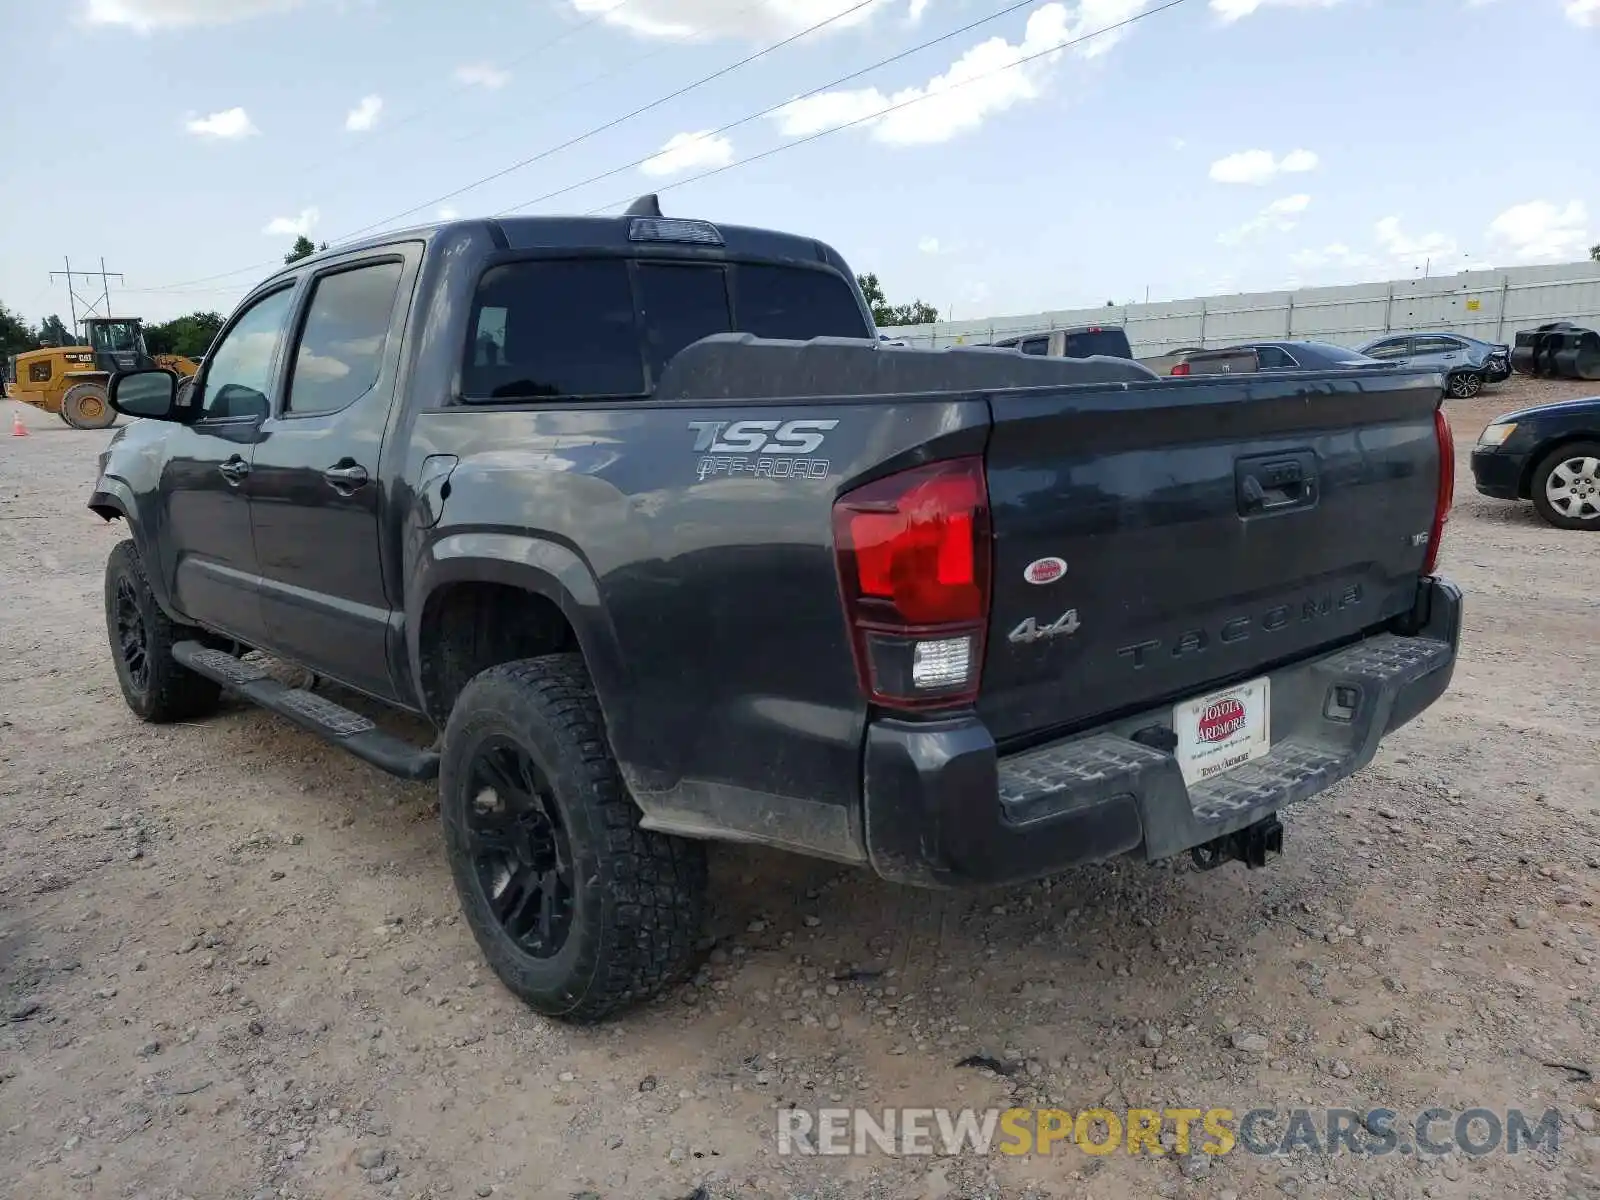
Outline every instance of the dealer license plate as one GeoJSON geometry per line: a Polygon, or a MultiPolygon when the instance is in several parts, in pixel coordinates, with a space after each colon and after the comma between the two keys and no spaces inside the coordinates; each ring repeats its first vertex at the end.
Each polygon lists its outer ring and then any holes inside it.
{"type": "Polygon", "coordinates": [[[1173,709],[1173,726],[1178,739],[1176,754],[1186,784],[1191,786],[1270,752],[1270,702],[1269,679],[1264,677],[1212,694],[1180,703],[1173,709]]]}

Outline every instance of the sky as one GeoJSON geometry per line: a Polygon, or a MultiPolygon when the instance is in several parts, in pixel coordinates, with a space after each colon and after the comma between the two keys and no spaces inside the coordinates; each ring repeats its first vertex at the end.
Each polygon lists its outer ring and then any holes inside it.
{"type": "Polygon", "coordinates": [[[13,48],[0,75],[0,132],[9,163],[0,180],[0,302],[31,320],[69,310],[62,261],[112,270],[113,311],[159,320],[194,310],[228,311],[304,233],[318,242],[456,216],[614,212],[637,194],[657,190],[665,213],[800,232],[832,243],[858,271],[878,273],[891,302],[925,299],[956,320],[1075,307],[1585,259],[1600,236],[1600,160],[1591,147],[1600,98],[1600,0],[496,0],[3,0],[2,43],[13,48]]]}

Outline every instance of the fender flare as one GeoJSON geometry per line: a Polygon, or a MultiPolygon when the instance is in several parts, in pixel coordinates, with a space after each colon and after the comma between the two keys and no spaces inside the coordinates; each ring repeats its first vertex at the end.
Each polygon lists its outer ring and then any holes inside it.
{"type": "Polygon", "coordinates": [[[615,632],[601,602],[597,580],[587,563],[572,549],[553,541],[529,535],[498,532],[456,532],[439,537],[423,553],[411,586],[406,589],[406,651],[413,688],[422,708],[428,709],[422,669],[421,630],[429,599],[443,587],[460,582],[499,583],[541,596],[555,604],[573,629],[609,725],[622,719],[628,676],[615,632]]]}
{"type": "Polygon", "coordinates": [[[125,523],[141,558],[147,566],[146,574],[151,591],[165,614],[174,621],[187,623],[172,605],[163,574],[158,563],[154,562],[146,533],[137,517],[138,507],[131,489],[119,478],[102,475],[91,494],[87,507],[107,521],[119,516],[125,523]]]}

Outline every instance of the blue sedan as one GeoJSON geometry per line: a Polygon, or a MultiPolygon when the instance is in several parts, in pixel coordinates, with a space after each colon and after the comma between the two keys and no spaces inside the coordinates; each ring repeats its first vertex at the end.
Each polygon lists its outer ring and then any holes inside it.
{"type": "Polygon", "coordinates": [[[1373,358],[1413,368],[1440,371],[1446,377],[1446,394],[1457,399],[1469,399],[1479,394],[1485,384],[1501,382],[1511,374],[1508,346],[1494,344],[1452,333],[1408,333],[1387,335],[1360,347],[1361,353],[1373,358]]]}

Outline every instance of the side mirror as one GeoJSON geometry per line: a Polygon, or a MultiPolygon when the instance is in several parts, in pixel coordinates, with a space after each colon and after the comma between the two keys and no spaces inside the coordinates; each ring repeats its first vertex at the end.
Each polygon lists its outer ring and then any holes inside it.
{"type": "Polygon", "coordinates": [[[116,373],[112,376],[109,386],[109,401],[116,411],[126,416],[173,421],[186,421],[186,413],[177,406],[178,380],[176,374],[164,369],[155,368],[116,373]]]}

